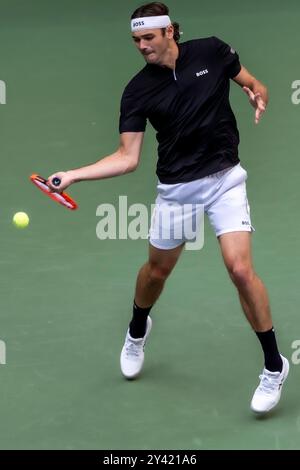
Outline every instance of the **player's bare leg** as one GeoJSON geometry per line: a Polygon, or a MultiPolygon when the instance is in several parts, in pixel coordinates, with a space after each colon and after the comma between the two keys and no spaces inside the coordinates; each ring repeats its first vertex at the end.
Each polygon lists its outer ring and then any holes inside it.
{"type": "Polygon", "coordinates": [[[184,244],[181,245],[173,249],[167,250],[158,249],[149,244],[149,259],[141,268],[138,274],[136,285],[135,297],[135,301],[138,306],[142,308],[146,308],[153,305],[160,295],[166,280],[172,271],[182,251],[184,244]]]}
{"type": "Polygon", "coordinates": [[[238,291],[242,307],[247,318],[253,329],[258,332],[269,330],[272,326],[272,321],[267,290],[259,277],[258,277],[253,268],[251,250],[251,236],[250,232],[233,232],[224,234],[219,237],[219,241],[224,261],[230,276],[238,291]]]}
{"type": "Polygon", "coordinates": [[[121,369],[124,376],[129,379],[136,378],[140,373],[142,369],[144,361],[144,346],[151,329],[152,321],[149,315],[151,308],[159,297],[163,289],[166,280],[172,271],[182,251],[184,244],[169,250],[164,250],[153,247],[150,243],[149,248],[149,257],[147,262],[143,265],[138,274],[136,285],[135,298],[133,309],[133,316],[128,329],[122,350],[120,359],[121,369]]]}

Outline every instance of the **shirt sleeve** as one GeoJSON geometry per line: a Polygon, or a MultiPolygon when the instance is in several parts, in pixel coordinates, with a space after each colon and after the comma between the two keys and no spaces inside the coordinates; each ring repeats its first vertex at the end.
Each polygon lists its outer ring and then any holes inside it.
{"type": "Polygon", "coordinates": [[[144,132],[146,128],[147,120],[139,105],[139,99],[135,98],[133,94],[126,91],[126,88],[122,96],[121,102],[119,124],[119,133],[128,132],[144,132]]]}
{"type": "Polygon", "coordinates": [[[238,53],[229,45],[224,42],[217,37],[213,37],[214,44],[216,51],[218,59],[222,62],[226,76],[230,78],[234,78],[241,70],[241,66],[238,53]]]}

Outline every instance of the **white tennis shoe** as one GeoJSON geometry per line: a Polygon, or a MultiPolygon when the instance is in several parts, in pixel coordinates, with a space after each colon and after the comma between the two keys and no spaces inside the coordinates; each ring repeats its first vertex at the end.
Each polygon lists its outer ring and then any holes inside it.
{"type": "Polygon", "coordinates": [[[259,377],[260,379],[260,383],[256,389],[251,402],[251,408],[253,412],[260,413],[266,413],[273,409],[277,405],[279,401],[281,396],[282,386],[288,375],[289,371],[289,363],[287,359],[281,355],[283,363],[283,367],[281,372],[271,372],[264,368],[262,373],[259,377]]]}
{"type": "Polygon", "coordinates": [[[127,331],[124,345],[121,352],[120,361],[121,370],[124,377],[128,379],[133,379],[137,377],[140,373],[142,369],[144,361],[144,351],[145,345],[147,338],[150,333],[152,326],[152,320],[148,315],[147,320],[147,324],[145,336],[142,338],[132,338],[129,333],[129,328],[127,331]]]}

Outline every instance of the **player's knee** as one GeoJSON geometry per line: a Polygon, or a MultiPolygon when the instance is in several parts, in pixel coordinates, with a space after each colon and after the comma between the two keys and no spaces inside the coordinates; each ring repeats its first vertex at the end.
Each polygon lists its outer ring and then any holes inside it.
{"type": "Polygon", "coordinates": [[[254,273],[252,267],[245,263],[240,262],[236,262],[231,264],[228,268],[229,273],[232,280],[237,287],[242,286],[246,286],[250,284],[254,276],[254,273]]]}
{"type": "Polygon", "coordinates": [[[154,263],[150,263],[149,266],[149,277],[151,282],[164,282],[170,274],[172,270],[172,267],[168,265],[162,265],[154,263]]]}

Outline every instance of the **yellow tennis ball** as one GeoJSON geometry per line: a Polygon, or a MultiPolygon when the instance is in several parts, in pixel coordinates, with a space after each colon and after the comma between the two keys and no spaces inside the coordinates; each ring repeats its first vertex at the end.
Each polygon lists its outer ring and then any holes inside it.
{"type": "Polygon", "coordinates": [[[28,215],[24,212],[19,212],[14,215],[13,220],[14,225],[18,228],[23,228],[27,227],[29,223],[29,219],[28,215]]]}

